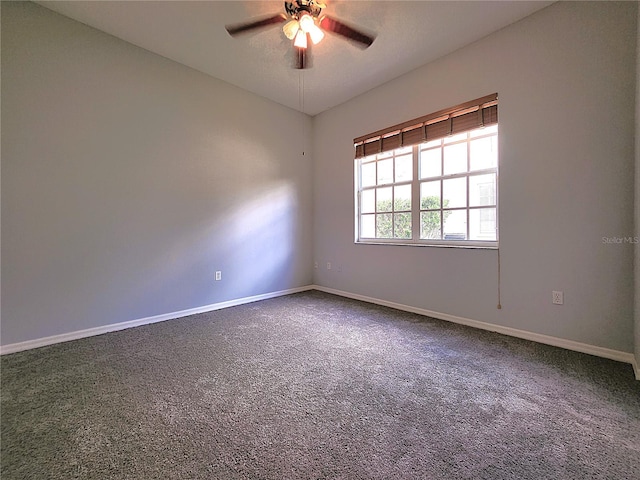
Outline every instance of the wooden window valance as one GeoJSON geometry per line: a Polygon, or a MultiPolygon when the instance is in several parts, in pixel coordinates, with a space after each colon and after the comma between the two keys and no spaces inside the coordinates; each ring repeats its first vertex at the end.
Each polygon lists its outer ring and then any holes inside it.
{"type": "Polygon", "coordinates": [[[355,159],[395,149],[400,147],[413,145],[486,126],[498,123],[498,94],[495,93],[451,108],[446,109],[381,130],[354,139],[355,153],[355,159]]]}

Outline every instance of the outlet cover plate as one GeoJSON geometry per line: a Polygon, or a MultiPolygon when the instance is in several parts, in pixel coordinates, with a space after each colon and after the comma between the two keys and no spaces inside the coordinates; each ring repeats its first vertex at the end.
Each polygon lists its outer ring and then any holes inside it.
{"type": "Polygon", "coordinates": [[[564,301],[563,291],[552,291],[552,303],[556,305],[563,305],[564,301]]]}

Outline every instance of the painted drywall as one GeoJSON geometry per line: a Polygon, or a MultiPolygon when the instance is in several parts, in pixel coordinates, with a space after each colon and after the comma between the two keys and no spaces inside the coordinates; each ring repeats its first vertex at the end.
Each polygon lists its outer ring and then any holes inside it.
{"type": "MultiPolygon", "coordinates": [[[[636,90],[635,103],[636,107],[635,114],[635,214],[634,218],[635,226],[635,238],[640,240],[640,10],[639,8],[636,35],[637,40],[636,49],[636,90]]],[[[636,366],[636,376],[640,380],[640,241],[635,244],[634,269],[635,301],[634,317],[635,323],[634,347],[636,366]]]]}
{"type": "Polygon", "coordinates": [[[312,279],[311,240],[312,187],[311,118],[246,92],[28,2],[2,2],[2,311],[1,340],[4,345],[163,314],[310,284],[312,279]],[[222,281],[215,281],[216,270],[222,271],[222,281]]]}
{"type": "Polygon", "coordinates": [[[314,261],[319,262],[313,282],[325,287],[433,311],[630,353],[633,349],[633,244],[608,242],[604,239],[633,237],[634,159],[634,106],[635,84],[636,2],[559,2],[475,43],[319,115],[314,118],[314,261]],[[495,92],[499,93],[500,141],[499,203],[502,309],[498,310],[497,250],[361,245],[354,244],[354,169],[352,140],[361,135],[495,92]],[[551,290],[564,290],[564,306],[551,305],[551,290]]]}

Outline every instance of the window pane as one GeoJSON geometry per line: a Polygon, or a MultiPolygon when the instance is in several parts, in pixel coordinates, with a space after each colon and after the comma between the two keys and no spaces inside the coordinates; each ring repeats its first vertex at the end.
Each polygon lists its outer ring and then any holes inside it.
{"type": "Polygon", "coordinates": [[[398,182],[412,181],[413,175],[412,154],[408,155],[404,155],[399,157],[396,157],[395,162],[396,162],[395,169],[395,181],[398,182]]]}
{"type": "Polygon", "coordinates": [[[481,209],[473,209],[469,211],[470,225],[470,239],[475,240],[496,241],[496,208],[483,208],[481,209]]]}
{"type": "Polygon", "coordinates": [[[444,174],[446,175],[464,172],[467,171],[467,142],[459,144],[444,146],[444,174]]]}
{"type": "Polygon", "coordinates": [[[492,174],[469,176],[469,202],[470,206],[496,205],[496,175],[492,173],[492,174]]]}
{"type": "Polygon", "coordinates": [[[466,240],[467,222],[466,210],[444,211],[443,213],[444,226],[443,230],[444,230],[443,234],[445,240],[466,240]]]}
{"type": "Polygon", "coordinates": [[[394,238],[410,239],[412,236],[411,213],[395,213],[394,216],[394,238]]]}
{"type": "Polygon", "coordinates": [[[369,163],[361,165],[361,186],[363,187],[374,186],[376,183],[376,163],[369,163]]]}
{"type": "Polygon", "coordinates": [[[447,179],[443,181],[443,208],[467,207],[466,176],[461,178],[447,179]]]}
{"type": "Polygon", "coordinates": [[[377,177],[378,185],[384,184],[393,183],[393,159],[392,158],[384,160],[378,162],[378,175],[377,177]]]}
{"type": "Polygon", "coordinates": [[[496,167],[498,159],[497,151],[497,136],[477,139],[470,142],[470,170],[477,170],[496,167]]]}
{"type": "Polygon", "coordinates": [[[392,214],[380,214],[376,216],[376,238],[392,238],[392,214]]]}
{"type": "Polygon", "coordinates": [[[421,212],[421,218],[420,239],[441,239],[441,225],[440,221],[441,215],[439,211],[434,211],[430,212],[421,212]]]}
{"type": "Polygon", "coordinates": [[[361,192],[361,196],[360,211],[362,213],[371,213],[375,212],[375,191],[371,189],[372,190],[365,190],[361,192]]]}
{"type": "Polygon", "coordinates": [[[360,238],[375,238],[375,215],[361,215],[360,230],[360,238]]]}
{"type": "Polygon", "coordinates": [[[376,189],[376,194],[377,198],[376,203],[376,212],[388,212],[392,211],[392,187],[385,187],[376,189]]]}
{"type": "Polygon", "coordinates": [[[435,148],[437,149],[425,150],[420,151],[420,178],[426,178],[440,176],[442,171],[441,168],[441,148],[435,148]]]}
{"type": "Polygon", "coordinates": [[[411,189],[411,185],[395,186],[394,189],[394,211],[402,211],[411,210],[411,198],[412,194],[411,189]]]}
{"type": "Polygon", "coordinates": [[[426,182],[421,183],[421,202],[420,207],[422,210],[431,209],[437,209],[441,208],[441,196],[440,183],[439,179],[438,181],[426,182]]]}

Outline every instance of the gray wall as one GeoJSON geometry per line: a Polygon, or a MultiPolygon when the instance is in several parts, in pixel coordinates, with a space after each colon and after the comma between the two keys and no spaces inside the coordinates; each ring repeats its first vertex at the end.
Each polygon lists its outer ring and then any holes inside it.
{"type": "MultiPolygon", "coordinates": [[[[640,239],[640,8],[638,11],[638,19],[636,55],[636,87],[635,148],[635,237],[640,239]]],[[[635,348],[636,370],[636,375],[640,380],[640,242],[635,247],[634,269],[635,289],[635,348]]]]}
{"type": "Polygon", "coordinates": [[[311,132],[310,118],[148,52],[31,3],[2,2],[2,318],[1,333],[3,345],[203,306],[214,303],[307,285],[312,282],[311,233],[312,196],[310,134],[302,141],[300,131],[311,132]],[[222,281],[214,282],[214,271],[222,270],[222,281]]]}
{"type": "Polygon", "coordinates": [[[602,237],[628,237],[634,235],[634,104],[635,86],[636,2],[559,2],[478,42],[314,117],[314,260],[320,263],[314,281],[322,286],[434,311],[626,352],[634,352],[633,244],[605,244],[602,237]],[[494,92],[499,92],[500,138],[500,249],[502,265],[502,310],[497,309],[497,251],[425,247],[354,245],[353,138],[425,114],[494,92]],[[557,307],[551,304],[551,290],[564,290],[566,304],[557,307]],[[415,95],[407,102],[407,91],[415,95]]]}

